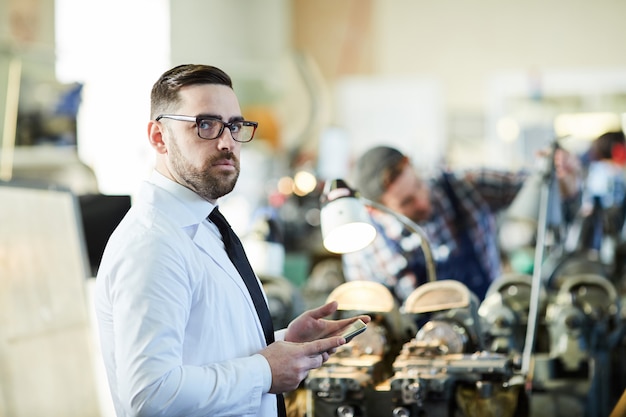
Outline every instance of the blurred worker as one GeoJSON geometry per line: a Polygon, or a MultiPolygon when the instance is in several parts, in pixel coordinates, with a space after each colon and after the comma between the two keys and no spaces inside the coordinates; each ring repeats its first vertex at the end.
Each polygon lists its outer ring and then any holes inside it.
{"type": "Polygon", "coordinates": [[[614,259],[614,245],[620,240],[626,214],[626,185],[624,168],[626,164],[626,140],[623,131],[613,131],[602,134],[593,141],[589,149],[582,157],[586,172],[582,196],[582,207],[579,218],[581,222],[580,234],[576,243],[576,249],[589,249],[600,252],[602,260],[608,264],[612,263],[614,259]]]}
{"type": "Polygon", "coordinates": [[[626,165],[626,139],[622,131],[615,131],[602,134],[593,141],[589,149],[583,156],[582,160],[588,170],[585,181],[585,190],[583,194],[583,207],[585,211],[591,210],[594,198],[598,198],[604,208],[615,207],[622,207],[626,193],[625,176],[624,169],[626,165]]]}
{"type": "MultiPolygon", "coordinates": [[[[424,229],[429,238],[436,268],[437,279],[453,279],[464,283],[482,301],[490,283],[501,274],[500,254],[497,241],[496,214],[510,204],[528,176],[526,172],[507,172],[485,169],[468,170],[463,172],[443,172],[428,181],[420,177],[408,157],[395,148],[379,146],[366,151],[357,161],[355,176],[356,188],[363,197],[382,204],[412,220],[424,229]]],[[[378,232],[374,242],[363,250],[343,255],[345,280],[376,280],[390,288],[400,303],[418,286],[427,281],[424,256],[420,246],[420,239],[392,216],[375,209],[370,209],[372,220],[378,232]]],[[[573,198],[579,194],[578,174],[580,170],[578,158],[558,148],[554,154],[555,170],[560,185],[562,198],[573,198]]]]}
{"type": "Polygon", "coordinates": [[[244,120],[229,76],[217,68],[204,65],[181,65],[165,72],[154,85],[151,94],[151,119],[147,124],[148,140],[156,155],[156,167],[149,179],[143,183],[137,199],[108,242],[97,276],[95,302],[105,366],[117,416],[285,416],[284,403],[280,394],[297,388],[310,369],[320,367],[345,339],[331,335],[356,319],[332,320],[324,319],[338,309],[334,302],[300,314],[284,331],[274,332],[264,293],[241,248],[241,243],[217,209],[218,199],[234,190],[240,170],[240,155],[242,144],[253,139],[257,123],[244,120]]]}

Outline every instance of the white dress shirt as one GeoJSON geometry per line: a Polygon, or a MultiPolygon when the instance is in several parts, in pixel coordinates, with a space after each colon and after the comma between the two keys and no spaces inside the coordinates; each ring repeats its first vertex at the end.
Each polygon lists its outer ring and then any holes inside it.
{"type": "MultiPolygon", "coordinates": [[[[265,358],[257,353],[266,346],[262,328],[247,288],[226,253],[217,227],[206,219],[213,206],[190,190],[154,172],[149,181],[144,183],[130,210],[109,240],[97,275],[95,302],[103,355],[114,404],[118,417],[137,416],[277,416],[276,396],[268,393],[271,384],[271,370],[265,358]]],[[[276,338],[284,337],[281,331],[276,338]]]]}

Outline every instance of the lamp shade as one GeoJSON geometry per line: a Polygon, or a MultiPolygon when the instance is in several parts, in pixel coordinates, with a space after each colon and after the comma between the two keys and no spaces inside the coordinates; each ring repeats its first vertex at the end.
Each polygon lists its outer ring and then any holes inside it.
{"type": "Polygon", "coordinates": [[[357,251],[364,248],[372,242],[376,235],[376,231],[370,220],[365,206],[357,197],[355,192],[341,179],[326,182],[321,199],[321,212],[320,216],[323,245],[329,251],[335,253],[345,253],[357,251]]]}
{"type": "Polygon", "coordinates": [[[338,301],[338,310],[343,311],[361,311],[375,313],[373,312],[387,313],[392,311],[396,306],[394,297],[387,287],[377,282],[367,281],[349,281],[340,285],[329,294],[326,302],[338,301]]]}

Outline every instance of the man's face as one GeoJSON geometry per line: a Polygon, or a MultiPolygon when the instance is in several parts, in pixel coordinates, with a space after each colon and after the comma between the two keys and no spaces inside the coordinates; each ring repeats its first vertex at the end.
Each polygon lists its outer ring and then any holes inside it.
{"type": "MultiPolygon", "coordinates": [[[[168,177],[194,191],[207,200],[212,202],[232,191],[239,176],[241,143],[234,141],[227,127],[217,139],[208,140],[198,137],[196,124],[192,122],[162,119],[161,123],[166,123],[162,128],[165,152],[161,152],[157,160],[157,169],[168,177]]],[[[174,112],[179,115],[194,116],[205,115],[220,119],[226,123],[242,119],[239,103],[233,90],[227,86],[212,84],[188,86],[180,90],[181,105],[174,112]]]]}
{"type": "Polygon", "coordinates": [[[428,185],[417,176],[411,164],[406,164],[402,172],[383,194],[381,198],[381,203],[393,210],[404,215],[415,222],[421,222],[430,218],[432,209],[430,199],[430,191],[428,185]]]}

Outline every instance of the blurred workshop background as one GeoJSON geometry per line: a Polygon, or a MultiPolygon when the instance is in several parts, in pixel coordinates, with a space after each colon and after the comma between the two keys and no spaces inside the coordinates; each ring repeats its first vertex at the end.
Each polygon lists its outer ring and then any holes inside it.
{"type": "MultiPolygon", "coordinates": [[[[140,182],[152,169],[152,155],[146,136],[151,85],[166,68],[186,62],[216,65],[231,75],[246,118],[260,122],[256,137],[242,152],[242,173],[236,190],[222,202],[268,292],[275,323],[281,327],[307,307],[318,306],[345,284],[340,257],[323,249],[320,230],[320,195],[327,180],[349,177],[355,158],[373,145],[384,143],[405,151],[425,173],[444,167],[536,168],[536,152],[555,143],[580,156],[604,132],[622,131],[626,109],[625,2],[617,0],[441,1],[411,0],[0,0],[0,417],[113,417],[99,356],[91,306],[91,288],[106,239],[129,207],[140,182]]],[[[451,307],[470,328],[480,321],[485,341],[471,349],[509,355],[489,357],[484,369],[447,358],[448,373],[440,384],[520,386],[519,346],[502,349],[503,339],[523,345],[528,323],[545,330],[554,343],[532,358],[535,388],[515,396],[514,414],[477,414],[476,407],[459,405],[462,391],[437,399],[441,403],[456,403],[454,416],[490,415],[605,416],[615,407],[626,385],[626,364],[614,357],[624,352],[624,293],[622,228],[604,236],[595,257],[547,259],[546,294],[536,292],[539,324],[529,318],[533,247],[507,247],[509,276],[492,291],[501,295],[474,306],[470,300],[451,307]],[[504,295],[514,285],[516,300],[508,305],[504,295]],[[565,270],[578,279],[560,283],[565,270]],[[616,370],[608,376],[597,369],[616,370]]],[[[397,346],[368,350],[368,364],[350,365],[351,374],[313,373],[305,386],[307,404],[292,415],[364,415],[448,416],[450,406],[418,414],[432,398],[393,400],[388,411],[375,410],[363,398],[385,397],[376,386],[386,380],[388,393],[403,384],[405,394],[416,377],[402,376],[410,368],[434,369],[433,363],[415,363],[415,346],[402,345],[395,307],[360,306],[357,310],[386,316],[386,342],[397,346]],[[325,382],[335,380],[338,398],[325,382]],[[346,381],[359,381],[353,390],[346,381]]],[[[420,315],[429,302],[422,301],[404,312],[420,315]]]]}

